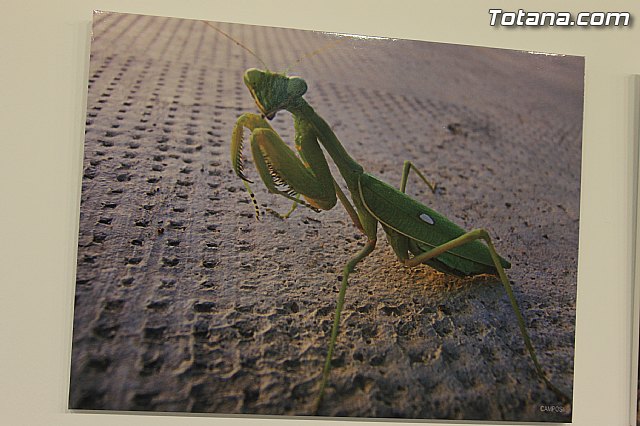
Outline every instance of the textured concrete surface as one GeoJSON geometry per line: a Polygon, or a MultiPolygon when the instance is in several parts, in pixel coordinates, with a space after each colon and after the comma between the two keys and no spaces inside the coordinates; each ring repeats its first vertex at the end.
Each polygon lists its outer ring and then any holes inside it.
{"type": "MultiPolygon", "coordinates": [[[[70,408],[87,409],[260,414],[309,415],[318,390],[342,267],[364,242],[341,207],[318,214],[302,207],[287,222],[268,214],[257,223],[248,195],[229,165],[231,127],[242,112],[258,112],[241,79],[244,69],[263,66],[255,56],[202,22],[115,14],[98,14],[95,20],[91,52],[78,255],[70,408]]],[[[306,99],[329,122],[348,151],[369,171],[397,186],[404,160],[411,160],[442,189],[434,195],[414,178],[408,192],[466,228],[485,227],[495,238],[498,251],[513,263],[508,273],[541,362],[555,385],[572,392],[582,121],[583,61],[577,58],[418,42],[349,38],[292,30],[216,24],[263,59],[270,69],[303,76],[310,87],[306,99]]],[[[380,232],[377,250],[362,262],[350,280],[329,388],[318,415],[331,416],[546,421],[570,421],[568,406],[563,415],[540,410],[560,403],[538,378],[528,356],[504,291],[496,277],[486,276],[464,279],[446,276],[426,267],[402,268],[380,232]]],[[[290,203],[254,184],[258,202],[280,211],[288,209],[290,203]]],[[[281,112],[273,122],[285,140],[293,140],[292,119],[281,112]]],[[[258,178],[248,160],[247,175],[258,178]]]]}

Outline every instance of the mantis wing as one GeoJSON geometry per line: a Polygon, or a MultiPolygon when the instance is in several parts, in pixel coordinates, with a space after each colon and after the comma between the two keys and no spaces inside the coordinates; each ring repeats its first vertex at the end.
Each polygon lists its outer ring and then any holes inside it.
{"type": "MultiPolygon", "coordinates": [[[[366,208],[381,224],[414,241],[425,252],[430,250],[463,235],[467,232],[439,213],[425,206],[402,192],[371,175],[363,174],[359,181],[359,187],[362,200],[366,208]]],[[[452,249],[434,259],[443,264],[446,272],[462,275],[475,275],[485,273],[497,273],[496,269],[487,246],[477,240],[452,249]]],[[[505,269],[510,267],[509,262],[500,257],[501,264],[505,269]]]]}

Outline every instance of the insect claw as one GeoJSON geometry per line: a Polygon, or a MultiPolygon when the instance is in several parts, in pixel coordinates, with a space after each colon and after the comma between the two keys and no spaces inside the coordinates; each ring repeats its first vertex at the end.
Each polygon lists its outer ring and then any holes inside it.
{"type": "Polygon", "coordinates": [[[253,181],[247,178],[242,171],[236,171],[236,174],[239,178],[248,183],[253,183],[253,181]]]}
{"type": "Polygon", "coordinates": [[[253,181],[249,179],[245,176],[242,174],[237,175],[244,181],[248,183],[254,183],[253,181]]]}
{"type": "Polygon", "coordinates": [[[234,170],[237,176],[244,181],[250,183],[254,183],[244,175],[244,164],[241,157],[238,161],[237,166],[234,170]]]}

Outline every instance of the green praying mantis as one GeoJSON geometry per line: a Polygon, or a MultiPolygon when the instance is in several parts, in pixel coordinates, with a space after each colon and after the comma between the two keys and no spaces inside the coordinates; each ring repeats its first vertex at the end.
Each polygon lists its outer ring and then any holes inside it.
{"type": "MultiPolygon", "coordinates": [[[[399,190],[366,172],[362,166],[349,155],[327,122],[315,112],[303,97],[307,91],[307,83],[302,78],[253,68],[244,72],[244,81],[260,113],[244,113],[237,119],[231,136],[231,161],[234,172],[242,181],[254,204],[257,219],[260,220],[260,211],[244,169],[244,135],[246,128],[250,133],[249,144],[257,173],[269,192],[282,196],[292,201],[292,208],[283,217],[288,217],[299,204],[317,211],[330,210],[340,202],[355,225],[367,238],[363,248],[350,258],[344,268],[315,410],[320,407],[330,376],[332,356],[339,332],[341,315],[350,276],[357,264],[374,251],[377,243],[378,224],[383,229],[387,239],[399,261],[409,267],[426,264],[445,274],[466,277],[484,274],[496,275],[503,285],[513,310],[527,350],[539,377],[564,403],[571,403],[571,399],[548,379],[537,357],[505,270],[511,267],[510,263],[498,254],[488,232],[482,228],[466,231],[439,213],[417,201],[404,192],[411,170],[435,192],[436,187],[409,161],[405,161],[399,190]],[[269,123],[281,110],[290,113],[293,118],[297,153],[287,145],[269,123]],[[339,171],[348,191],[343,191],[332,174],[324,152],[328,155],[339,171]]],[[[238,44],[257,57],[252,51],[234,40],[238,44]]],[[[230,38],[227,34],[214,27],[218,31],[230,38]]]]}

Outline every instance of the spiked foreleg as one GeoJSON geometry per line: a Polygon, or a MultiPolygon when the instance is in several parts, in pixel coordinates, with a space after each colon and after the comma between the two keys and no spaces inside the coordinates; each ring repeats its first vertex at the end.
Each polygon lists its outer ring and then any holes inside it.
{"type": "Polygon", "coordinates": [[[317,210],[328,210],[334,207],[337,200],[333,180],[326,161],[318,160],[310,165],[303,162],[296,155],[282,140],[274,130],[269,128],[258,128],[251,133],[251,146],[253,158],[260,176],[269,191],[306,205],[317,210]],[[306,203],[298,199],[299,193],[308,201],[306,203]]]}
{"type": "Polygon", "coordinates": [[[246,128],[252,132],[258,128],[271,128],[268,122],[262,117],[256,114],[249,113],[245,113],[238,118],[232,132],[231,148],[230,150],[232,167],[237,176],[246,182],[253,183],[244,174],[244,156],[243,152],[244,142],[244,129],[246,128]]]}
{"type": "Polygon", "coordinates": [[[241,178],[254,206],[256,219],[260,221],[260,209],[254,193],[249,184],[253,182],[247,178],[244,173],[244,155],[243,151],[244,143],[244,129],[246,128],[252,131],[259,127],[267,128],[271,128],[268,122],[262,117],[258,115],[249,113],[245,113],[238,118],[232,132],[231,148],[230,150],[232,167],[237,176],[241,178]]]}
{"type": "MultiPolygon", "coordinates": [[[[279,194],[291,200],[296,204],[302,204],[315,210],[330,210],[337,202],[333,178],[315,135],[308,125],[296,119],[296,146],[302,160],[286,145],[264,117],[255,114],[247,113],[239,117],[233,129],[231,148],[231,159],[233,170],[243,181],[255,205],[257,218],[259,218],[259,209],[252,190],[248,184],[253,182],[244,175],[244,128],[251,132],[250,140],[253,159],[260,177],[270,192],[279,194]],[[307,201],[300,199],[301,194],[307,201]]],[[[287,214],[278,216],[286,217],[294,211],[293,207],[287,214]]]]}

